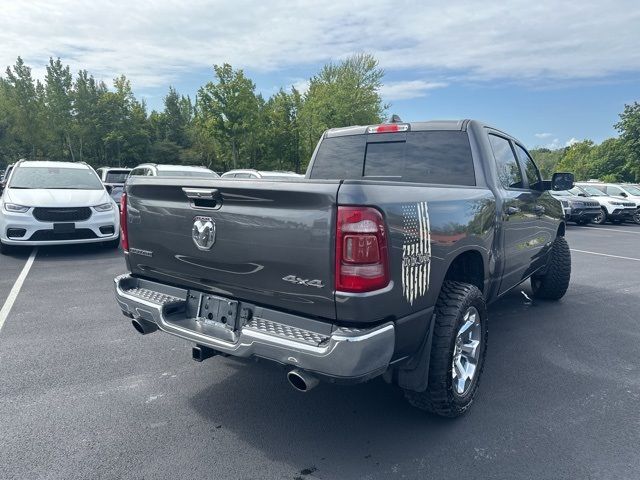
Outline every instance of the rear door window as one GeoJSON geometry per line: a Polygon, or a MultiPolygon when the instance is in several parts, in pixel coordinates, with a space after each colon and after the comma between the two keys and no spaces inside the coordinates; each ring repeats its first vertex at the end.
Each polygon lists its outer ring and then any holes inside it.
{"type": "Polygon", "coordinates": [[[528,183],[530,189],[536,190],[540,190],[541,186],[541,180],[539,172],[534,162],[526,151],[519,145],[515,144],[515,148],[524,170],[528,183]]]}
{"type": "Polygon", "coordinates": [[[310,177],[326,179],[357,179],[362,178],[403,181],[407,182],[474,186],[476,182],[472,156],[467,133],[458,131],[417,131],[404,134],[386,134],[383,141],[376,134],[326,138],[321,144],[310,177]]]}
{"type": "Polygon", "coordinates": [[[522,174],[517,160],[511,147],[510,141],[503,137],[491,134],[488,135],[496,163],[498,178],[502,186],[507,189],[523,189],[523,182],[522,174]]]}

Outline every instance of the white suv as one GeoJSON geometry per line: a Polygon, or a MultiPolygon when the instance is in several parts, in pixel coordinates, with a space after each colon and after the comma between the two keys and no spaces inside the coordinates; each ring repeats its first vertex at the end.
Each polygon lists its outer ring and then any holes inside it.
{"type": "Polygon", "coordinates": [[[593,185],[583,184],[577,184],[569,192],[579,196],[587,197],[598,202],[601,206],[602,214],[591,221],[597,224],[603,224],[608,220],[614,223],[621,223],[624,221],[633,221],[637,210],[636,203],[622,199],[608,196],[593,185]]]}
{"type": "Polygon", "coordinates": [[[82,163],[39,161],[19,161],[15,166],[0,197],[0,253],[7,253],[12,246],[27,246],[103,242],[115,248],[119,245],[119,216],[117,207],[94,170],[86,164],[82,163]]]}
{"type": "Polygon", "coordinates": [[[633,202],[636,204],[637,209],[634,218],[635,223],[640,224],[640,189],[636,186],[628,184],[620,184],[602,183],[588,182],[586,185],[592,186],[600,190],[607,195],[613,197],[633,202]]]}

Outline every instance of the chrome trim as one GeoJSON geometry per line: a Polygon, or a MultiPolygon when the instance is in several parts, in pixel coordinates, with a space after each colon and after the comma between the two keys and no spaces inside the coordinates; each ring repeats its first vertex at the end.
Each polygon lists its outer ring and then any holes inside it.
{"type": "Polygon", "coordinates": [[[211,199],[218,194],[218,189],[194,188],[185,188],[187,187],[181,189],[187,197],[191,199],[211,199]]]}
{"type": "Polygon", "coordinates": [[[114,278],[116,298],[123,312],[156,323],[161,330],[179,337],[233,356],[244,357],[257,356],[327,376],[349,379],[369,378],[383,373],[390,363],[395,347],[395,328],[392,322],[369,329],[345,329],[337,328],[319,344],[313,344],[307,339],[292,338],[274,334],[256,327],[250,323],[241,327],[229,337],[229,331],[226,332],[231,341],[216,337],[210,334],[177,325],[176,321],[189,321],[184,316],[184,311],[176,308],[186,302],[187,290],[166,286],[153,282],[145,281],[147,290],[152,282],[158,294],[173,297],[183,294],[182,300],[158,303],[134,295],[126,291],[137,288],[137,279],[126,273],[114,278]]]}

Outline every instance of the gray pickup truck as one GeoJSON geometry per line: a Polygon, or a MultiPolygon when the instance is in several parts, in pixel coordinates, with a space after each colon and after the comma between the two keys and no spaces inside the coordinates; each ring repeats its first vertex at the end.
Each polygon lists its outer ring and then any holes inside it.
{"type": "Polygon", "coordinates": [[[153,177],[130,177],[122,201],[122,243],[129,272],[114,279],[118,304],[138,332],[146,335],[159,329],[194,343],[193,358],[200,361],[215,355],[264,358],[284,366],[290,383],[300,391],[310,390],[321,380],[338,383],[358,383],[379,376],[403,389],[412,405],[445,416],[460,416],[472,404],[483,367],[487,342],[487,305],[530,277],[535,298],[559,300],[569,287],[571,264],[561,203],[548,192],[572,188],[572,174],[555,174],[552,181],[543,181],[532,159],[520,142],[503,132],[474,120],[385,124],[333,129],[322,135],[304,179],[287,181],[153,177]]]}

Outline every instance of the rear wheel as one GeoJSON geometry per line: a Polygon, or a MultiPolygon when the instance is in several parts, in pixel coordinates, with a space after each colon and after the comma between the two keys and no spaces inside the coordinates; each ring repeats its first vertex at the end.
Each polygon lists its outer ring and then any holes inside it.
{"type": "Polygon", "coordinates": [[[427,390],[420,392],[405,389],[405,397],[415,407],[446,417],[456,417],[466,412],[473,402],[478,386],[484,363],[487,340],[487,312],[485,302],[481,292],[477,287],[465,283],[446,281],[443,286],[437,302],[428,376],[427,390]]]}
{"type": "Polygon", "coordinates": [[[592,219],[593,223],[600,225],[601,225],[605,223],[607,218],[607,214],[605,208],[601,206],[601,210],[600,214],[592,219]]]}
{"type": "Polygon", "coordinates": [[[569,246],[565,238],[561,236],[557,236],[551,248],[550,257],[545,272],[531,277],[531,284],[534,297],[539,299],[558,300],[563,297],[567,290],[569,285],[571,272],[571,256],[569,246]]]}

